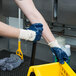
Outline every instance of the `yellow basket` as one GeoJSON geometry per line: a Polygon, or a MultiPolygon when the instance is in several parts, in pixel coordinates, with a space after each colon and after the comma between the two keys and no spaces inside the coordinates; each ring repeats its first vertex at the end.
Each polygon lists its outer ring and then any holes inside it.
{"type": "Polygon", "coordinates": [[[57,63],[53,63],[41,65],[31,66],[29,69],[27,76],[76,76],[75,72],[71,69],[67,63],[65,61],[65,64],[60,64],[58,61],[57,63]],[[33,72],[35,75],[32,75],[33,72]]]}

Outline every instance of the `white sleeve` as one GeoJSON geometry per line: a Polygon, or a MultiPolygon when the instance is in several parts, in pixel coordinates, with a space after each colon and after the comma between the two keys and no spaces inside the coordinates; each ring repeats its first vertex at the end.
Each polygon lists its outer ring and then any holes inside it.
{"type": "Polygon", "coordinates": [[[30,40],[28,41],[33,41],[34,40],[36,36],[36,32],[35,32],[31,30],[26,30],[20,29],[19,39],[20,38],[21,39],[30,40]]]}
{"type": "Polygon", "coordinates": [[[53,41],[48,44],[50,47],[57,47],[61,48],[57,41],[57,40],[53,41]]]}

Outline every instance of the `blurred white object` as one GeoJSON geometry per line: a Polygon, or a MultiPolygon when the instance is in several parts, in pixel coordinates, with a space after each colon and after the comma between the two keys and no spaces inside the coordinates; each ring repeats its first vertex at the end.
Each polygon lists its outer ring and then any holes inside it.
{"type": "Polygon", "coordinates": [[[68,56],[71,56],[71,46],[69,45],[65,45],[66,52],[68,56]]]}
{"type": "Polygon", "coordinates": [[[70,47],[72,47],[70,45],[66,45],[61,47],[64,52],[70,57],[71,55],[71,51],[70,47]]]}
{"type": "Polygon", "coordinates": [[[66,42],[66,41],[64,37],[59,36],[59,37],[56,38],[56,39],[61,47],[64,46],[65,46],[66,42]]]}
{"type": "Polygon", "coordinates": [[[60,36],[56,38],[56,39],[63,50],[64,52],[65,50],[65,53],[69,56],[71,56],[71,48],[70,50],[71,46],[70,45],[66,45],[66,39],[63,37],[60,36]]]}

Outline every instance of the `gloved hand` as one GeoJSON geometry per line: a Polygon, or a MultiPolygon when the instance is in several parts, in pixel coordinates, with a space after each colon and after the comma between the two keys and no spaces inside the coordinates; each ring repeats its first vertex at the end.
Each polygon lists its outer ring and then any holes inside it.
{"type": "Polygon", "coordinates": [[[35,37],[34,42],[39,41],[41,38],[43,29],[43,25],[40,23],[34,23],[36,24],[32,24],[27,30],[31,30],[36,32],[36,36],[35,37]]]}
{"type": "Polygon", "coordinates": [[[51,41],[48,45],[51,47],[51,51],[56,55],[58,61],[62,64],[64,64],[64,61],[68,63],[69,58],[66,53],[62,50],[57,41],[56,40],[52,42],[51,41]]]}
{"type": "Polygon", "coordinates": [[[56,56],[58,61],[62,64],[64,64],[64,61],[68,63],[68,57],[66,53],[60,48],[56,47],[52,47],[51,50],[56,56]]]}
{"type": "Polygon", "coordinates": [[[43,25],[40,23],[35,23],[37,24],[33,24],[28,28],[26,30],[20,29],[20,33],[19,38],[22,39],[23,39],[36,42],[37,40],[38,42],[41,38],[42,33],[43,29],[43,25]]]}

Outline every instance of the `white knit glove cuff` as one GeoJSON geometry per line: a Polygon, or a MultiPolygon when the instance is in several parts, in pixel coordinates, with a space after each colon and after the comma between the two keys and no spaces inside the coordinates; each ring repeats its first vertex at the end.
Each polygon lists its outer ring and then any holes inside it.
{"type": "Polygon", "coordinates": [[[36,36],[36,32],[35,32],[31,30],[26,30],[20,29],[20,33],[19,38],[21,39],[30,40],[28,41],[33,41],[34,40],[36,36]]]}
{"type": "Polygon", "coordinates": [[[57,40],[53,41],[48,44],[50,47],[57,47],[61,48],[57,41],[57,40]]]}

